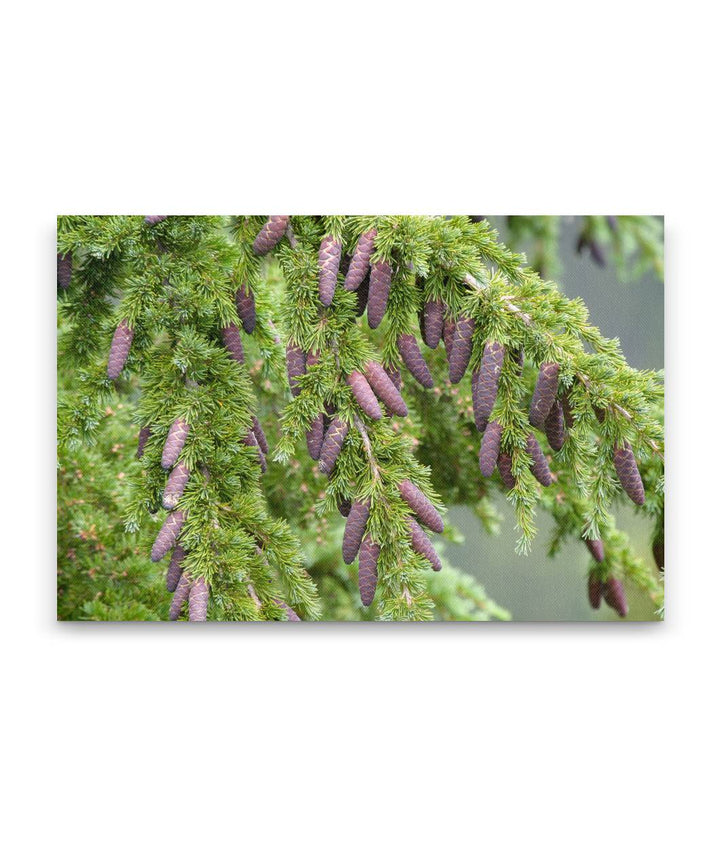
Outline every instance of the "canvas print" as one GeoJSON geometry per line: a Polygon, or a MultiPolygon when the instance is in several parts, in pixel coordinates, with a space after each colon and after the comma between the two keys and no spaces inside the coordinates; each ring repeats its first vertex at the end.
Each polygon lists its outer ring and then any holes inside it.
{"type": "Polygon", "coordinates": [[[663,221],[652,215],[533,216],[241,215],[227,216],[79,215],[57,217],[58,354],[57,608],[59,620],[220,622],[499,621],[661,621],[664,607],[663,221]]]}

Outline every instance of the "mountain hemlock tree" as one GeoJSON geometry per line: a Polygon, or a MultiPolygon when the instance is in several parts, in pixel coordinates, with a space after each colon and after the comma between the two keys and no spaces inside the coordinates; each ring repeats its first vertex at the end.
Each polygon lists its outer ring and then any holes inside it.
{"type": "MultiPolygon", "coordinates": [[[[555,518],[551,554],[568,538],[583,539],[589,550],[588,597],[596,609],[603,600],[620,615],[628,613],[623,582],[631,581],[662,607],[662,585],[615,525],[610,505],[622,495],[656,520],[655,557],[662,569],[663,458],[662,377],[628,367],[618,345],[590,325],[583,301],[569,299],[500,242],[489,222],[466,217],[380,216],[64,216],[58,218],[59,365],[61,373],[58,424],[61,505],[59,552],[91,578],[69,533],[81,537],[113,530],[112,509],[124,517],[131,577],[155,588],[161,573],[138,569],[144,555],[164,568],[167,617],[200,620],[305,620],[377,617],[388,620],[506,618],[470,576],[442,564],[435,535],[443,532],[444,502],[471,502],[488,530],[498,525],[490,494],[504,494],[515,512],[519,553],[527,553],[536,534],[535,511],[539,502],[555,518]],[[129,398],[138,439],[135,463],[125,451],[121,504],[106,462],[92,450],[103,446],[119,391],[129,398]],[[341,518],[343,569],[327,556],[307,572],[303,547],[313,541],[321,552],[341,518]],[[98,479],[96,508],[73,476],[91,467],[98,479]]],[[[159,618],[153,605],[137,601],[126,615],[118,605],[122,577],[112,570],[113,606],[85,603],[86,617],[159,618]]],[[[87,585],[72,572],[61,573],[60,590],[87,585]]]]}

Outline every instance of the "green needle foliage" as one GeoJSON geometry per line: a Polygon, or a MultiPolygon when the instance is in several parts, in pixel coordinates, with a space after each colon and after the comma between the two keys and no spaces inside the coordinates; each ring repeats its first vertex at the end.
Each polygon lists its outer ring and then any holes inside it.
{"type": "MultiPolygon", "coordinates": [[[[584,303],[566,297],[503,244],[490,224],[468,218],[297,216],[263,230],[267,217],[77,217],[58,219],[58,254],[73,256],[70,287],[59,290],[60,596],[60,617],[162,619],[173,595],[162,591],[162,572],[146,558],[164,536],[167,509],[183,523],[168,545],[183,548],[182,569],[190,588],[190,615],[199,615],[197,592],[206,584],[210,592],[207,618],[218,620],[304,619],[480,620],[509,618],[474,579],[446,564],[437,575],[410,536],[409,516],[429,525],[426,512],[408,505],[404,486],[410,481],[440,512],[449,503],[469,503],[490,533],[497,531],[501,515],[494,502],[503,493],[515,514],[519,552],[528,553],[536,533],[535,510],[540,502],[556,519],[552,551],[567,537],[604,539],[605,558],[589,568],[599,580],[628,578],[661,605],[662,587],[615,526],[611,506],[624,497],[615,468],[615,450],[627,443],[645,480],[646,506],[662,535],[662,377],[628,367],[618,345],[590,324],[584,303]],[[502,426],[501,452],[509,458],[514,485],[509,490],[498,474],[481,477],[476,460],[482,438],[473,421],[471,381],[489,341],[506,348],[491,418],[502,426]],[[445,346],[419,348],[434,382],[422,386],[405,367],[409,336],[421,344],[423,310],[429,301],[441,301],[446,334],[459,318],[474,324],[467,372],[458,384],[448,382],[445,346]],[[338,561],[344,521],[336,509],[345,502],[369,503],[364,539],[378,546],[374,602],[367,608],[359,602],[357,561],[347,568],[338,561]],[[529,404],[540,365],[559,365],[558,399],[566,404],[565,442],[557,452],[529,423],[529,404]],[[407,417],[371,418],[347,378],[365,372],[369,360],[384,365],[391,376],[400,368],[407,417]],[[392,279],[382,322],[371,330],[358,309],[363,288],[345,290],[344,273],[361,236],[366,245],[372,235],[370,290],[380,288],[373,278],[387,264],[392,279]],[[305,450],[307,432],[323,418],[348,429],[333,465],[321,467],[305,450]],[[321,302],[318,288],[320,244],[343,249],[331,305],[321,302]],[[77,535],[94,524],[114,551],[90,577],[87,554],[78,559],[77,535]],[[551,484],[543,489],[533,475],[528,435],[537,435],[552,472],[551,484]],[[168,505],[166,486],[171,468],[183,466],[188,479],[176,502],[168,505]],[[95,499],[69,473],[91,465],[98,474],[95,499]],[[291,371],[296,394],[290,394],[284,356],[288,347],[304,367],[291,371]],[[140,428],[150,433],[139,461],[129,447],[140,428]],[[253,324],[243,315],[238,290],[254,301],[253,324]],[[113,339],[117,326],[131,334],[128,354],[113,339]],[[258,449],[258,420],[269,440],[268,458],[258,449]],[[108,356],[124,367],[115,381],[108,377],[108,356]],[[119,594],[128,578],[127,609],[119,594]],[[112,577],[115,561],[128,575],[112,577]],[[111,431],[123,436],[107,447],[111,431]]],[[[462,538],[448,526],[445,538],[462,538]]]]}

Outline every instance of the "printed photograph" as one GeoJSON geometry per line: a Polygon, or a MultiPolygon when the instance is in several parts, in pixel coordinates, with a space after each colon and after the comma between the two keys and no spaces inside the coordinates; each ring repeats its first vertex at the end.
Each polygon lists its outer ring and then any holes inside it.
{"type": "Polygon", "coordinates": [[[57,220],[57,618],[62,621],[153,622],[565,621],[570,622],[661,621],[664,614],[664,251],[663,218],[655,215],[377,215],[66,215],[57,220]]]}

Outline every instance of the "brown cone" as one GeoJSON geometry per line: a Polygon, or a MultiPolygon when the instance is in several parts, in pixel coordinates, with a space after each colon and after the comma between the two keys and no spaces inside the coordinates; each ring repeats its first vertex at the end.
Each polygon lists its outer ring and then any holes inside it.
{"type": "Polygon", "coordinates": [[[355,370],[347,376],[347,381],[360,408],[373,420],[378,420],[382,418],[382,411],[376,397],[364,375],[359,370],[355,370]]]}
{"type": "Polygon", "coordinates": [[[602,539],[583,539],[586,546],[595,560],[600,563],[604,561],[604,545],[602,539]]]}
{"type": "Polygon", "coordinates": [[[149,439],[151,434],[151,430],[150,426],[145,426],[140,429],[138,437],[138,444],[136,456],[138,459],[142,458],[146,444],[149,439]]]}
{"type": "Polygon", "coordinates": [[[515,488],[516,480],[512,472],[512,458],[507,452],[500,452],[497,463],[498,470],[505,486],[509,489],[515,488]]]}
{"type": "Polygon", "coordinates": [[[269,448],[266,436],[257,416],[253,416],[253,425],[252,430],[256,437],[260,448],[264,454],[268,454],[269,448]]]}
{"type": "Polygon", "coordinates": [[[221,332],[223,343],[233,359],[239,363],[244,363],[244,350],[239,329],[234,323],[222,328],[221,332]]]}
{"type": "Polygon", "coordinates": [[[643,505],[645,501],[644,487],[632,449],[628,444],[622,446],[616,445],[614,455],[614,464],[621,485],[631,500],[638,505],[643,505]]]}
{"type": "Polygon", "coordinates": [[[164,469],[169,469],[174,466],[184,446],[191,427],[182,419],[179,418],[175,420],[170,429],[163,450],[161,460],[161,464],[164,469]]]}
{"type": "Polygon", "coordinates": [[[168,592],[175,592],[182,573],[182,563],[186,555],[182,546],[177,543],[173,551],[167,572],[166,586],[168,592]]]}
{"type": "Polygon", "coordinates": [[[329,234],[322,239],[319,250],[318,262],[319,266],[319,294],[321,303],[325,306],[331,306],[337,282],[341,252],[341,242],[329,234]]]}
{"type": "Polygon", "coordinates": [[[423,312],[424,324],[424,340],[429,348],[436,349],[442,337],[443,329],[443,323],[445,307],[442,301],[434,300],[430,300],[425,303],[423,312]]]}
{"type": "Polygon", "coordinates": [[[475,327],[474,319],[460,315],[456,321],[451,352],[449,359],[449,378],[451,383],[456,384],[460,382],[468,366],[472,351],[472,339],[475,327]]]}
{"type": "Polygon", "coordinates": [[[545,421],[556,398],[558,389],[559,367],[558,363],[542,363],[531,401],[529,417],[532,426],[543,429],[545,421]]]}
{"type": "Polygon", "coordinates": [[[242,322],[243,328],[246,333],[250,334],[254,331],[256,323],[256,309],[254,296],[252,291],[246,284],[242,284],[237,290],[235,298],[238,315],[242,322]]]}
{"type": "Polygon", "coordinates": [[[411,518],[407,518],[408,524],[410,531],[412,548],[417,553],[425,557],[430,563],[434,571],[439,572],[442,566],[441,562],[428,536],[416,521],[411,518]]]}
{"type": "Polygon", "coordinates": [[[308,451],[313,460],[318,460],[320,456],[325,431],[324,426],[324,419],[323,414],[318,414],[313,420],[309,428],[306,433],[306,439],[308,451]]]}
{"type": "Polygon", "coordinates": [[[540,484],[547,487],[552,483],[552,478],[548,463],[534,434],[529,432],[526,449],[532,460],[531,471],[540,484]]]}
{"type": "Polygon", "coordinates": [[[207,618],[207,612],[209,597],[209,591],[207,583],[203,577],[200,577],[193,582],[189,592],[189,607],[188,614],[190,622],[205,622],[207,618]]]}
{"type": "Polygon", "coordinates": [[[428,528],[437,533],[441,533],[444,528],[443,522],[438,512],[430,501],[419,488],[407,479],[404,479],[398,486],[399,491],[402,498],[415,513],[419,521],[428,528]]]}
{"type": "Polygon", "coordinates": [[[369,361],[365,366],[365,375],[373,391],[386,406],[391,413],[403,417],[407,416],[408,412],[407,406],[392,379],[383,367],[377,361],[369,361]]]}
{"type": "Polygon", "coordinates": [[[348,518],[352,505],[351,501],[346,498],[338,497],[336,501],[337,503],[338,510],[343,517],[348,518]]]}
{"type": "Polygon", "coordinates": [[[176,510],[169,513],[157,535],[151,551],[151,560],[155,562],[159,561],[169,550],[173,548],[184,523],[185,519],[185,511],[181,510],[176,510]]]}
{"type": "Polygon", "coordinates": [[[484,431],[495,404],[497,394],[500,375],[504,359],[505,350],[504,346],[497,342],[489,342],[485,345],[479,369],[472,377],[472,389],[473,411],[476,426],[480,432],[484,431]]]}
{"type": "Polygon", "coordinates": [[[188,599],[191,586],[191,582],[186,574],[182,574],[176,588],[174,596],[172,600],[169,612],[169,620],[174,621],[179,618],[183,605],[188,599]]]}
{"type": "Polygon", "coordinates": [[[353,502],[346,522],[342,546],[342,554],[344,562],[349,565],[354,561],[360,548],[369,516],[369,502],[353,502]]]}
{"type": "Polygon", "coordinates": [[[328,475],[333,471],[349,429],[348,424],[343,421],[338,417],[335,417],[328,428],[322,445],[319,462],[319,467],[320,471],[328,475]]]}
{"type": "Polygon", "coordinates": [[[363,606],[369,606],[372,602],[374,598],[377,582],[377,567],[380,551],[380,547],[367,536],[362,542],[360,547],[359,568],[358,580],[361,599],[363,606]]]}
{"type": "Polygon", "coordinates": [[[134,335],[134,329],[128,325],[127,319],[123,319],[117,327],[114,334],[111,346],[108,360],[107,373],[108,377],[112,380],[116,379],[121,374],[128,356],[134,335]]]}
{"type": "Polygon", "coordinates": [[[479,454],[480,472],[485,477],[490,477],[493,473],[498,460],[502,430],[500,423],[496,421],[492,421],[488,425],[483,437],[479,454]]]}
{"type": "Polygon", "coordinates": [[[563,411],[561,403],[556,399],[552,405],[545,421],[545,431],[549,444],[553,450],[558,451],[562,448],[565,438],[565,431],[563,411]]]}
{"type": "Polygon", "coordinates": [[[178,463],[171,472],[164,491],[162,503],[164,508],[170,510],[176,506],[183,493],[190,475],[190,469],[183,463],[178,463]]]}
{"type": "Polygon", "coordinates": [[[391,285],[391,265],[386,261],[381,260],[371,265],[367,310],[368,324],[373,330],[379,326],[385,314],[391,285]]]}
{"type": "Polygon", "coordinates": [[[306,374],[306,354],[299,346],[291,342],[289,342],[286,348],[286,357],[287,371],[290,388],[293,396],[298,396],[300,389],[297,378],[306,374]]]}
{"type": "Polygon", "coordinates": [[[270,216],[259,232],[254,242],[253,247],[254,251],[259,255],[265,255],[281,240],[287,228],[290,217],[274,215],[270,216]]]}
{"type": "Polygon", "coordinates": [[[434,384],[429,368],[421,352],[415,337],[410,334],[401,334],[398,339],[398,350],[404,362],[408,369],[418,382],[426,388],[432,388],[434,384]]]}
{"type": "Polygon", "coordinates": [[[368,273],[370,265],[370,257],[374,250],[374,241],[378,230],[373,228],[361,235],[358,242],[349,265],[345,279],[344,287],[349,291],[356,291],[368,273]]]}

